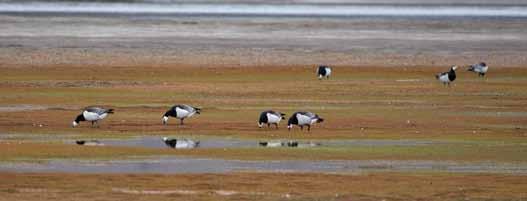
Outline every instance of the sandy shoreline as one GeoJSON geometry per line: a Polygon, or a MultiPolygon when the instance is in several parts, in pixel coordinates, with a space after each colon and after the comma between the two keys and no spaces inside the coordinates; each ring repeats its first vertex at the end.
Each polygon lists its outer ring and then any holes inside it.
{"type": "Polygon", "coordinates": [[[453,64],[461,65],[484,61],[495,66],[512,67],[523,67],[527,62],[527,22],[519,19],[408,19],[364,18],[337,19],[327,18],[223,18],[217,19],[210,17],[138,17],[38,16],[0,15],[0,66],[9,67],[70,65],[75,66],[91,65],[100,66],[172,66],[177,65],[206,66],[278,66],[327,64],[336,65],[417,66],[447,66],[453,64]]]}

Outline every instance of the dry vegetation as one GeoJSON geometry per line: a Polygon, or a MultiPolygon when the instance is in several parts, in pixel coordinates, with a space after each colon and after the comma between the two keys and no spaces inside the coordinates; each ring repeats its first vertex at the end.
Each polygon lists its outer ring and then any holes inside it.
{"type": "Polygon", "coordinates": [[[449,200],[522,200],[527,196],[525,192],[527,185],[525,176],[497,175],[483,175],[479,174],[467,175],[425,173],[409,174],[382,173],[359,175],[310,174],[254,173],[166,175],[154,174],[138,175],[116,174],[56,174],[44,173],[36,174],[0,173],[0,200],[55,200],[59,199],[72,200],[210,200],[364,200],[436,200],[440,201],[449,200]]]}

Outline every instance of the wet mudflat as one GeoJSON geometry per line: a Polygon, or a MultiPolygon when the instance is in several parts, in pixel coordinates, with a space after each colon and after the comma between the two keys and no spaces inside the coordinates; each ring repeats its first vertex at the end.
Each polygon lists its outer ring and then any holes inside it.
{"type": "MultiPolygon", "coordinates": [[[[440,140],[403,139],[399,140],[373,139],[327,140],[303,140],[281,139],[274,139],[270,140],[264,139],[247,139],[206,137],[208,138],[199,137],[177,136],[173,136],[174,139],[189,139],[201,142],[198,147],[203,148],[243,148],[258,147],[260,142],[281,142],[285,144],[288,142],[297,142],[302,147],[338,147],[361,146],[421,146],[443,144],[450,144],[452,143],[461,144],[461,142],[455,142],[440,140]]],[[[110,146],[121,146],[147,148],[167,148],[167,145],[162,141],[162,137],[158,136],[141,136],[137,137],[123,138],[117,139],[107,138],[98,140],[90,138],[82,139],[85,140],[97,140],[101,145],[110,146]]],[[[0,134],[0,140],[23,140],[26,142],[35,142],[58,141],[67,144],[76,144],[74,139],[81,139],[82,136],[78,135],[57,135],[35,134],[0,134]]]]}
{"type": "Polygon", "coordinates": [[[185,173],[223,173],[244,171],[255,172],[308,172],[331,173],[353,173],[376,172],[380,171],[387,172],[437,172],[460,173],[490,173],[527,174],[527,164],[523,163],[466,162],[436,161],[417,161],[370,160],[332,161],[277,160],[263,161],[248,161],[179,157],[163,157],[155,159],[123,160],[100,161],[86,160],[51,160],[37,164],[33,163],[4,163],[0,164],[0,170],[6,171],[25,172],[52,172],[75,173],[164,173],[168,174],[185,173]]]}
{"type": "MultiPolygon", "coordinates": [[[[319,140],[315,141],[301,140],[290,140],[286,139],[270,140],[256,140],[228,138],[213,138],[204,139],[196,138],[174,137],[177,139],[191,139],[200,141],[199,148],[241,148],[258,147],[260,142],[279,142],[286,143],[290,141],[298,142],[301,147],[308,147],[307,145],[315,146],[334,147],[359,146],[422,146],[436,144],[446,143],[448,142],[425,140],[319,140]]],[[[100,140],[101,144],[112,146],[128,146],[135,147],[158,148],[165,148],[167,147],[160,137],[136,137],[138,138],[122,139],[110,139],[100,140]]]]}

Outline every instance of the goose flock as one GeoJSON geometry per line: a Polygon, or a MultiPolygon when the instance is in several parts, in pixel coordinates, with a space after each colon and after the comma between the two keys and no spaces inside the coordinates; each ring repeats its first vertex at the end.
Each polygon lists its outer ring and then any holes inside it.
{"type": "MultiPolygon", "coordinates": [[[[78,115],[72,123],[72,127],[77,127],[81,121],[87,121],[91,122],[91,127],[99,127],[99,121],[114,113],[114,109],[107,109],[95,106],[89,106],[84,109],[81,114],[78,115]]],[[[294,125],[298,126],[302,130],[307,126],[307,131],[311,131],[311,126],[315,124],[324,122],[324,119],[317,114],[307,111],[297,111],[290,116],[287,123],[288,130],[292,129],[294,125]]],[[[162,124],[167,126],[169,117],[172,117],[180,120],[180,125],[184,125],[184,119],[188,118],[201,113],[201,108],[196,107],[184,104],[178,104],[171,107],[162,117],[162,124]]],[[[286,114],[272,110],[266,110],[260,113],[258,121],[258,127],[261,128],[266,124],[269,129],[273,124],[278,130],[280,121],[285,119],[286,114]]],[[[166,137],[162,139],[167,146],[174,148],[194,148],[199,146],[199,141],[194,141],[186,139],[170,139],[166,137]]],[[[450,69],[449,71],[436,74],[435,78],[440,81],[443,85],[449,85],[457,79],[456,71],[458,67],[454,65],[450,69]]],[[[489,68],[486,63],[482,62],[468,66],[467,70],[476,73],[481,77],[485,76],[489,68]]],[[[325,65],[319,65],[317,72],[318,79],[329,78],[332,71],[330,67],[325,65]]],[[[294,147],[298,146],[298,143],[288,142],[289,143],[275,142],[261,142],[259,145],[268,147],[287,146],[294,147]]],[[[99,141],[76,141],[77,144],[82,145],[100,145],[99,141]]]]}
{"type": "MultiPolygon", "coordinates": [[[[436,79],[440,81],[444,85],[446,85],[450,87],[450,83],[451,83],[456,80],[457,76],[456,75],[456,71],[458,67],[458,66],[453,65],[448,72],[445,72],[439,73],[435,75],[436,79]]],[[[484,77],[487,72],[489,67],[483,62],[479,62],[481,63],[473,64],[468,66],[467,71],[471,71],[477,73],[479,77],[484,77]]]]}

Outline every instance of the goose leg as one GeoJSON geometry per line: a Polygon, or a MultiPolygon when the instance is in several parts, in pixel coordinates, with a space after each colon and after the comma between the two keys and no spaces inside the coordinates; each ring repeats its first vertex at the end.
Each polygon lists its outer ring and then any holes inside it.
{"type": "Polygon", "coordinates": [[[310,131],[310,125],[307,125],[307,130],[310,131]]]}
{"type": "Polygon", "coordinates": [[[91,126],[93,129],[95,121],[91,121],[91,126]]]}
{"type": "Polygon", "coordinates": [[[183,117],[181,120],[180,118],[180,125],[184,125],[184,121],[183,123],[184,119],[183,117]]]}
{"type": "Polygon", "coordinates": [[[301,130],[303,130],[303,126],[302,125],[300,126],[301,130]]]}
{"type": "Polygon", "coordinates": [[[278,128],[278,123],[275,123],[275,126],[277,130],[278,128]]]}

